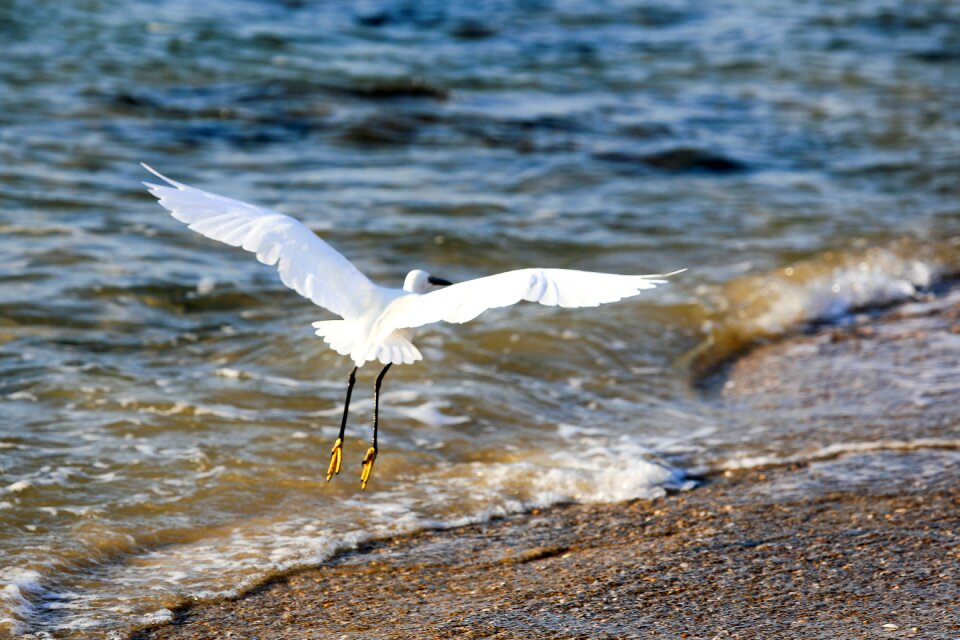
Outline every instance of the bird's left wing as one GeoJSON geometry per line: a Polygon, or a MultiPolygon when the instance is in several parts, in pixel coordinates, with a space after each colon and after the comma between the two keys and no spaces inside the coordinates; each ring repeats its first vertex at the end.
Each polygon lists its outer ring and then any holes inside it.
{"type": "Polygon", "coordinates": [[[396,301],[386,321],[394,328],[413,328],[436,322],[465,323],[475,318],[485,310],[513,305],[523,300],[550,306],[573,307],[591,307],[636,295],[641,291],[666,282],[665,278],[676,273],[649,275],[622,275],[559,269],[544,269],[533,268],[512,271],[455,284],[420,296],[406,296],[396,301]]]}
{"type": "Polygon", "coordinates": [[[145,168],[171,186],[144,183],[149,190],[174,217],[202,235],[254,253],[259,261],[268,265],[277,265],[282,283],[317,304],[349,320],[364,314],[366,301],[376,294],[377,287],[348,260],[296,219],[272,210],[214,194],[173,181],[144,164],[145,168]]]}

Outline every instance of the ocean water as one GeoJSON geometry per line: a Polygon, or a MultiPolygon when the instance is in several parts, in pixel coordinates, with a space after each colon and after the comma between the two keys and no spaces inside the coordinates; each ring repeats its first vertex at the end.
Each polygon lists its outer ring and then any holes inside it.
{"type": "MultiPolygon", "coordinates": [[[[313,565],[370,537],[468,522],[560,501],[617,501],[692,488],[690,472],[767,463],[774,421],[761,425],[717,410],[692,381],[749,345],[864,306],[911,300],[960,268],[960,8],[945,2],[488,2],[136,1],[0,1],[0,637],[122,638],[133,628],[168,619],[177,604],[232,595],[288,569],[313,565]],[[297,215],[379,283],[398,286],[414,266],[457,281],[526,265],[644,274],[688,267],[668,285],[620,304],[579,311],[524,305],[487,313],[466,326],[433,326],[416,340],[426,360],[389,371],[381,403],[380,453],[368,491],[359,491],[360,462],[371,432],[373,365],[362,370],[354,395],[342,474],[329,484],[323,481],[351,366],[312,335],[311,321],[333,317],[283,288],[274,272],[243,252],[202,239],[169,217],[142,188],[141,160],[183,182],[297,215]]],[[[872,450],[854,434],[826,451],[872,450]]],[[[893,449],[910,448],[909,434],[896,433],[893,449]]],[[[785,449],[774,458],[794,461],[802,452],[785,449]]]]}

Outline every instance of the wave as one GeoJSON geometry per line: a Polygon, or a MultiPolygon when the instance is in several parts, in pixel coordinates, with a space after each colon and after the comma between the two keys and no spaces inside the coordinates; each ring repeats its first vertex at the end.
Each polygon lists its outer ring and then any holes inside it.
{"type": "Polygon", "coordinates": [[[721,287],[708,303],[710,310],[703,325],[704,341],[686,356],[685,363],[696,378],[708,373],[719,365],[761,341],[778,337],[815,321],[836,321],[854,310],[888,305],[912,299],[946,277],[960,273],[960,237],[934,244],[902,239],[884,246],[842,251],[828,251],[770,272],[750,275],[732,280],[721,287]]]}
{"type": "Polygon", "coordinates": [[[717,465],[717,469],[721,471],[764,469],[831,460],[849,454],[888,452],[910,452],[928,449],[951,450],[960,450],[960,439],[944,438],[921,438],[913,440],[888,440],[839,443],[809,451],[786,456],[768,455],[755,455],[730,458],[717,465]]]}
{"type": "Polygon", "coordinates": [[[175,608],[189,602],[211,601],[237,597],[278,575],[317,566],[339,553],[348,552],[369,541],[425,530],[453,528],[561,503],[578,502],[610,502],[663,496],[667,491],[691,489],[695,483],[681,470],[662,461],[636,437],[613,438],[571,425],[559,425],[566,448],[514,454],[505,460],[480,460],[442,465],[429,473],[398,478],[396,483],[360,496],[343,496],[335,510],[308,497],[274,513],[259,513],[248,518],[207,527],[193,526],[124,537],[122,544],[109,543],[91,549],[87,558],[77,558],[71,565],[56,564],[37,571],[0,570],[0,633],[6,628],[15,635],[53,631],[65,637],[101,638],[169,622],[175,608]],[[139,593],[136,601],[118,598],[121,593],[139,593]],[[103,611],[107,602],[114,602],[112,611],[103,611]]]}
{"type": "Polygon", "coordinates": [[[12,634],[21,634],[25,629],[25,621],[30,619],[34,613],[33,601],[44,595],[45,591],[40,583],[41,576],[38,572],[31,570],[19,570],[12,568],[5,570],[0,570],[0,580],[4,585],[0,590],[0,629],[7,628],[12,634]]]}

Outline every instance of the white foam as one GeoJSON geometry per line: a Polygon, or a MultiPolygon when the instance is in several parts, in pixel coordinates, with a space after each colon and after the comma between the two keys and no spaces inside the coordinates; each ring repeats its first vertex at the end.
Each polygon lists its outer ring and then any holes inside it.
{"type": "Polygon", "coordinates": [[[768,333],[779,333],[791,326],[809,320],[835,318],[855,308],[892,303],[909,299],[917,293],[919,287],[929,287],[940,272],[940,267],[932,263],[901,257],[892,251],[875,250],[870,257],[854,264],[841,265],[819,277],[796,284],[783,280],[772,286],[779,290],[779,294],[766,312],[754,319],[758,326],[768,333]]]}
{"type": "Polygon", "coordinates": [[[28,480],[22,480],[12,483],[3,489],[5,493],[16,493],[24,491],[32,487],[32,483],[28,480]]]}
{"type": "Polygon", "coordinates": [[[38,596],[45,592],[40,582],[41,576],[39,572],[32,570],[21,570],[14,568],[0,569],[0,582],[3,586],[0,590],[0,628],[5,626],[15,635],[22,634],[36,609],[29,598],[38,596]]]}
{"type": "Polygon", "coordinates": [[[203,276],[198,282],[196,286],[196,293],[199,295],[204,295],[208,294],[214,290],[217,284],[216,279],[210,276],[203,276]]]}
{"type": "Polygon", "coordinates": [[[769,455],[736,457],[722,462],[716,467],[720,470],[740,470],[764,468],[832,459],[845,454],[890,451],[912,451],[924,449],[960,449],[960,439],[938,438],[922,438],[913,440],[888,440],[838,443],[813,450],[786,456],[769,455]]]}
{"type": "MultiPolygon", "coordinates": [[[[517,485],[524,482],[529,483],[530,496],[515,503],[522,509],[548,506],[559,503],[571,501],[586,503],[619,502],[642,498],[650,499],[663,496],[668,488],[686,488],[682,473],[658,463],[630,458],[611,460],[602,469],[581,464],[575,459],[554,457],[545,470],[541,464],[506,464],[488,465],[476,473],[487,483],[500,490],[517,495],[517,485]]],[[[507,511],[513,511],[506,502],[507,511]]]]}
{"type": "Polygon", "coordinates": [[[947,274],[960,269],[954,246],[940,245],[933,247],[919,246],[914,243],[900,242],[885,246],[843,253],[826,252],[815,257],[769,273],[739,277],[728,282],[714,301],[715,310],[701,328],[708,338],[694,353],[695,366],[708,368],[730,356],[735,351],[761,338],[779,336],[805,323],[821,320],[835,320],[859,308],[891,304],[909,300],[947,274]]]}
{"type": "Polygon", "coordinates": [[[442,427],[462,424],[470,421],[467,416],[449,415],[441,412],[440,409],[448,408],[450,404],[443,402],[426,402],[412,407],[400,406],[394,408],[395,412],[428,426],[435,427],[442,427]]]}
{"type": "Polygon", "coordinates": [[[142,616],[140,620],[141,624],[145,626],[150,626],[162,624],[172,621],[174,616],[172,611],[166,608],[162,608],[142,616]]]}
{"type": "Polygon", "coordinates": [[[247,378],[250,376],[242,371],[236,369],[228,368],[218,368],[214,373],[219,376],[230,379],[242,379],[247,378]]]}
{"type": "Polygon", "coordinates": [[[341,388],[342,383],[325,380],[300,380],[292,378],[274,375],[262,375],[251,371],[247,371],[228,367],[222,367],[215,370],[215,375],[228,379],[245,380],[254,380],[291,388],[314,388],[318,387],[327,388],[341,388]]]}
{"type": "MultiPolygon", "coordinates": [[[[201,417],[208,416],[250,422],[256,421],[261,415],[254,411],[225,405],[200,405],[179,401],[167,407],[148,405],[136,407],[138,412],[146,414],[153,414],[163,416],[176,416],[180,415],[201,417]]],[[[136,400],[126,399],[121,401],[121,406],[128,407],[138,404],[136,400]]]]}

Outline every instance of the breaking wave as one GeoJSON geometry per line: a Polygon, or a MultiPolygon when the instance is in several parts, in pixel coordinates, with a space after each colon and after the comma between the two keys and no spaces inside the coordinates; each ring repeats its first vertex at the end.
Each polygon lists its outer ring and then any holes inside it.
{"type": "Polygon", "coordinates": [[[760,341],[777,337],[816,321],[837,321],[856,309],[884,306],[912,299],[944,278],[960,272],[960,238],[936,244],[924,244],[910,240],[903,240],[886,245],[857,250],[824,252],[813,257],[769,272],[744,276],[724,284],[708,303],[710,309],[703,325],[704,341],[687,356],[687,362],[694,375],[701,375],[760,341]]]}

